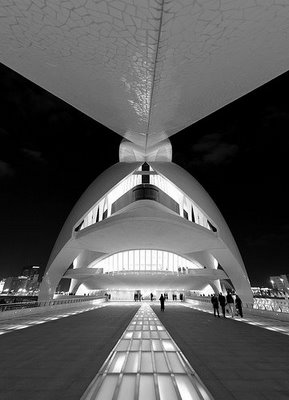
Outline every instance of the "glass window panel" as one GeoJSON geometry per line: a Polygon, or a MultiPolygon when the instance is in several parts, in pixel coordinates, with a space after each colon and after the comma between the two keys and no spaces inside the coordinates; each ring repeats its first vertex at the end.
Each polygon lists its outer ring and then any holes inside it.
{"type": "Polygon", "coordinates": [[[152,347],[153,351],[162,351],[162,349],[161,345],[160,340],[152,340],[152,347]]]}
{"type": "Polygon", "coordinates": [[[132,343],[131,350],[138,351],[140,346],[141,341],[139,340],[133,340],[132,343]]]}
{"type": "Polygon", "coordinates": [[[125,368],[125,372],[127,372],[136,373],[138,369],[139,355],[139,353],[137,352],[132,352],[128,354],[128,357],[125,368]]]}
{"type": "Polygon", "coordinates": [[[179,391],[183,400],[201,400],[201,399],[193,385],[188,376],[184,375],[176,375],[175,377],[179,391]]]}
{"type": "Polygon", "coordinates": [[[152,250],[152,269],[155,270],[157,269],[157,252],[156,250],[152,250]]]}
{"type": "Polygon", "coordinates": [[[164,355],[165,354],[161,352],[158,352],[154,353],[156,369],[158,373],[165,373],[169,372],[169,371],[164,355]]]}
{"type": "Polygon", "coordinates": [[[141,350],[144,351],[149,351],[150,349],[150,340],[142,340],[141,350]]]}
{"type": "Polygon", "coordinates": [[[165,270],[168,270],[169,269],[168,260],[168,254],[167,252],[163,252],[163,265],[165,270]]]}
{"type": "Polygon", "coordinates": [[[153,375],[140,375],[139,391],[139,395],[138,400],[148,400],[148,399],[152,400],[156,400],[155,389],[153,375]]]}
{"type": "Polygon", "coordinates": [[[133,338],[138,339],[142,338],[141,337],[141,332],[133,332],[133,338]]]}
{"type": "Polygon", "coordinates": [[[169,253],[169,269],[173,271],[177,270],[175,268],[174,270],[173,259],[173,254],[171,253],[169,253]]]}
{"type": "Polygon", "coordinates": [[[145,250],[140,250],[140,268],[141,270],[145,270],[145,250]]]}
{"type": "Polygon", "coordinates": [[[139,252],[140,254],[139,250],[135,250],[134,253],[135,251],[135,269],[138,270],[140,269],[140,259],[139,259],[140,257],[139,252]]]}
{"type": "Polygon", "coordinates": [[[146,250],[146,270],[151,270],[151,252],[150,250],[146,250]]]}
{"type": "Polygon", "coordinates": [[[172,352],[168,352],[167,355],[171,368],[172,372],[175,373],[184,373],[185,371],[181,362],[177,354],[178,353],[172,352]]]}
{"type": "Polygon", "coordinates": [[[156,339],[160,338],[159,337],[159,336],[158,332],[152,331],[151,334],[151,338],[156,339]]]}
{"type": "Polygon", "coordinates": [[[177,400],[178,398],[176,393],[174,387],[171,377],[172,376],[162,375],[158,375],[158,381],[160,396],[160,400],[177,400]]]}
{"type": "Polygon", "coordinates": [[[156,252],[158,253],[158,269],[161,270],[163,269],[162,260],[162,252],[160,251],[156,252]]]}
{"type": "Polygon", "coordinates": [[[101,399],[111,400],[113,396],[117,382],[118,378],[118,376],[109,375],[107,376],[106,376],[95,398],[95,400],[103,400],[101,399]]]}
{"type": "Polygon", "coordinates": [[[128,348],[130,341],[128,340],[121,340],[118,345],[116,350],[119,351],[126,351],[128,348]]]}
{"type": "Polygon", "coordinates": [[[119,373],[121,370],[123,366],[125,359],[126,353],[124,352],[116,352],[113,360],[110,366],[109,370],[110,372],[119,373]]]}
{"type": "Polygon", "coordinates": [[[128,252],[126,251],[127,252],[123,252],[123,265],[125,270],[129,269],[128,268],[128,252]]]}
{"type": "Polygon", "coordinates": [[[145,339],[149,339],[150,337],[150,332],[145,331],[145,332],[142,333],[142,338],[145,339]]]}
{"type": "Polygon", "coordinates": [[[122,380],[117,400],[134,400],[135,388],[135,376],[133,375],[124,375],[122,379],[122,380]]]}
{"type": "Polygon", "coordinates": [[[124,339],[131,339],[133,335],[133,332],[126,332],[124,335],[124,339]]]}
{"type": "Polygon", "coordinates": [[[114,254],[113,257],[113,271],[118,271],[118,259],[117,254],[114,254]]]}
{"type": "Polygon", "coordinates": [[[141,372],[147,372],[145,373],[152,372],[153,372],[153,370],[151,354],[150,352],[142,352],[141,355],[141,372]]]}
{"type": "Polygon", "coordinates": [[[162,340],[162,344],[166,352],[167,351],[176,351],[176,349],[172,341],[168,340],[162,340]]]}
{"type": "Polygon", "coordinates": [[[173,254],[173,263],[176,270],[177,270],[178,266],[179,268],[178,261],[177,255],[173,254]]]}
{"type": "Polygon", "coordinates": [[[134,269],[134,261],[133,257],[134,259],[133,255],[134,257],[133,251],[129,251],[129,269],[132,270],[134,269]]]}
{"type": "Polygon", "coordinates": [[[118,253],[117,256],[118,271],[121,271],[122,267],[122,253],[118,253]]]}

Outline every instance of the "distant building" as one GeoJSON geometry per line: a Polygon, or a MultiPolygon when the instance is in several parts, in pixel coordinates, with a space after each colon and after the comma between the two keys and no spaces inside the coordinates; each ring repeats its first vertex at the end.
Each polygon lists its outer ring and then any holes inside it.
{"type": "Polygon", "coordinates": [[[283,275],[275,276],[270,276],[270,280],[272,285],[272,288],[278,291],[284,292],[284,293],[288,295],[289,293],[289,274],[281,274],[283,275]]]}
{"type": "Polygon", "coordinates": [[[1,279],[0,282],[0,292],[1,294],[4,289],[4,287],[6,279],[4,278],[5,279],[1,279]]]}
{"type": "Polygon", "coordinates": [[[36,266],[30,266],[22,268],[22,275],[15,277],[10,277],[6,278],[3,288],[2,293],[12,295],[36,295],[38,292],[40,283],[39,280],[39,271],[40,267],[36,266]]]}
{"type": "Polygon", "coordinates": [[[39,280],[39,273],[40,267],[38,266],[27,266],[29,267],[25,267],[22,269],[22,273],[21,276],[24,276],[30,279],[30,280],[37,281],[39,280]]]}
{"type": "Polygon", "coordinates": [[[5,282],[3,291],[4,293],[13,295],[20,294],[25,294],[26,292],[26,287],[28,278],[24,276],[21,276],[17,277],[8,277],[5,282]]]}

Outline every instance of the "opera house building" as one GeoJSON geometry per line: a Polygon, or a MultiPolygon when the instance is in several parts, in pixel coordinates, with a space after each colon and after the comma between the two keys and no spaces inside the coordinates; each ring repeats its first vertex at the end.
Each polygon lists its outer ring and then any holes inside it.
{"type": "MultiPolygon", "coordinates": [[[[252,302],[252,297],[246,269],[233,237],[222,215],[209,195],[195,179],[172,161],[173,151],[168,138],[287,70],[288,27],[286,2],[255,1],[135,0],[90,0],[48,1],[16,0],[1,3],[0,55],[1,62],[96,120],[122,137],[119,149],[119,162],[97,177],[81,197],[69,215],[52,251],[40,290],[40,299],[52,299],[61,279],[71,279],[70,293],[81,294],[104,290],[115,299],[132,299],[136,290],[144,296],[150,293],[167,292],[169,296],[190,291],[205,293],[224,291],[228,288],[236,291],[245,302],[252,302]]],[[[96,131],[94,135],[99,135],[99,147],[95,149],[95,157],[99,152],[110,151],[101,147],[101,133],[96,131]]],[[[79,132],[79,145],[82,149],[89,145],[79,132]]]]}

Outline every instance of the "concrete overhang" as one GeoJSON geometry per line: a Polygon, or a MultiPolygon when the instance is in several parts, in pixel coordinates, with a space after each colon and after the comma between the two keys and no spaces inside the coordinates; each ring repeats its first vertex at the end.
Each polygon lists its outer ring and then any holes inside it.
{"type": "Polygon", "coordinates": [[[180,255],[203,250],[224,248],[223,242],[219,239],[217,234],[201,226],[186,220],[164,206],[156,202],[148,200],[142,200],[131,204],[122,210],[107,219],[75,233],[74,242],[75,247],[96,251],[100,251],[109,254],[126,250],[139,249],[156,249],[173,252],[180,255]]]}
{"type": "Polygon", "coordinates": [[[180,275],[167,273],[159,274],[161,273],[133,273],[113,274],[104,274],[86,278],[82,281],[89,290],[102,289],[126,289],[147,288],[151,290],[157,289],[161,290],[166,289],[195,290],[201,289],[212,281],[216,279],[215,277],[201,276],[196,276],[189,274],[180,275]]]}
{"type": "Polygon", "coordinates": [[[104,277],[108,279],[118,277],[122,277],[124,276],[128,278],[132,276],[136,276],[145,277],[152,276],[156,277],[161,276],[171,277],[173,279],[177,279],[184,276],[190,279],[193,277],[203,277],[210,280],[223,279],[227,279],[227,275],[222,270],[208,269],[191,269],[188,273],[184,274],[175,273],[170,271],[126,271],[111,273],[101,273],[98,268],[78,268],[80,269],[68,270],[62,278],[79,279],[85,279],[90,278],[101,279],[104,277]]]}

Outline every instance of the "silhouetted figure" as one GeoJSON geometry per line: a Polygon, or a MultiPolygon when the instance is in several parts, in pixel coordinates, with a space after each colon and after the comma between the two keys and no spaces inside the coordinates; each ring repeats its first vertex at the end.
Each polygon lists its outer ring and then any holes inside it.
{"type": "Polygon", "coordinates": [[[160,299],[159,297],[161,307],[161,311],[164,311],[165,307],[164,305],[165,301],[165,296],[164,298],[163,294],[161,294],[160,299]]]}
{"type": "Polygon", "coordinates": [[[242,303],[242,301],[238,295],[236,295],[235,305],[238,313],[239,314],[241,318],[243,318],[242,303]]]}
{"type": "Polygon", "coordinates": [[[211,299],[211,300],[213,306],[214,314],[215,318],[216,316],[220,317],[219,312],[219,304],[218,299],[216,295],[217,294],[214,294],[211,299]]]}
{"type": "Polygon", "coordinates": [[[220,293],[218,298],[220,306],[221,306],[223,317],[226,318],[225,309],[226,304],[226,300],[225,295],[224,297],[222,293],[220,293]]]}
{"type": "Polygon", "coordinates": [[[181,293],[179,297],[180,297],[180,301],[183,301],[183,294],[181,293]]]}
{"type": "Polygon", "coordinates": [[[151,301],[153,301],[153,293],[151,293],[150,296],[151,301]]]}
{"type": "Polygon", "coordinates": [[[232,293],[228,293],[226,297],[227,304],[229,309],[231,313],[232,318],[234,318],[235,311],[234,300],[231,294],[232,293]]]}

